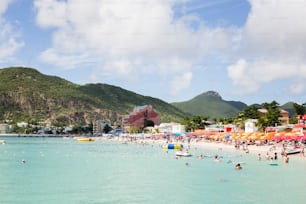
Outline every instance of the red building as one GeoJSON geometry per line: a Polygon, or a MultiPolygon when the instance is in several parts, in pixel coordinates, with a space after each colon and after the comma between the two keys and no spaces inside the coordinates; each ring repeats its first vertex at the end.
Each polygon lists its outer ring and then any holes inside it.
{"type": "Polygon", "coordinates": [[[138,128],[144,127],[146,122],[148,121],[152,121],[154,124],[155,125],[159,125],[160,123],[160,118],[158,114],[153,109],[151,105],[145,105],[143,106],[136,106],[133,111],[128,115],[123,118],[123,123],[124,131],[126,132],[130,132],[130,129],[133,128],[140,129],[138,128]]]}

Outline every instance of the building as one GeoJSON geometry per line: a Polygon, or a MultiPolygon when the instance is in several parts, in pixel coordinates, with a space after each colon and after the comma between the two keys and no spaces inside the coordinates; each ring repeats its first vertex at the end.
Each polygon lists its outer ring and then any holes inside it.
{"type": "MultiPolygon", "coordinates": [[[[283,125],[288,125],[289,123],[289,112],[283,109],[280,109],[280,117],[278,119],[282,126],[283,125]]],[[[258,109],[258,111],[259,117],[263,117],[268,111],[267,109],[258,109]]]]}
{"type": "Polygon", "coordinates": [[[147,122],[151,121],[154,123],[153,126],[155,125],[159,125],[160,123],[160,117],[158,113],[154,111],[151,105],[146,105],[142,106],[136,106],[132,112],[130,114],[123,117],[123,123],[122,121],[124,132],[130,132],[131,129],[134,128],[137,130],[145,126],[147,122]]]}
{"type": "Polygon", "coordinates": [[[12,131],[12,126],[7,124],[0,124],[0,133],[3,134],[11,133],[12,131]]]}
{"type": "Polygon", "coordinates": [[[245,131],[246,133],[250,133],[257,132],[258,131],[258,127],[256,125],[258,121],[257,119],[249,119],[245,121],[245,131]]]}
{"type": "Polygon", "coordinates": [[[109,126],[109,128],[111,128],[111,124],[110,121],[101,120],[97,120],[93,122],[93,133],[96,134],[102,133],[104,132],[104,128],[107,126],[109,126]]]}
{"type": "Polygon", "coordinates": [[[155,128],[156,130],[157,128],[160,133],[185,133],[185,126],[180,124],[181,123],[177,123],[171,122],[173,123],[161,123],[160,125],[156,125],[155,128]]]}
{"type": "Polygon", "coordinates": [[[299,115],[297,116],[297,120],[298,122],[296,123],[301,124],[306,124],[306,114],[302,114],[304,115],[299,115]]]}
{"type": "Polygon", "coordinates": [[[281,109],[280,111],[281,117],[280,115],[279,120],[281,124],[282,125],[288,125],[289,123],[289,112],[285,110],[281,109]]]}

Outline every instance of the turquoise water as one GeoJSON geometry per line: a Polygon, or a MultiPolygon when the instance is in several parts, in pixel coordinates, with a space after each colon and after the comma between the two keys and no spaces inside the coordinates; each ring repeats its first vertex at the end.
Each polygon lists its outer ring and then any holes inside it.
{"type": "Polygon", "coordinates": [[[220,163],[213,162],[213,158],[205,158],[201,160],[195,157],[175,159],[175,151],[165,151],[158,145],[123,144],[115,141],[97,141],[90,143],[81,143],[72,139],[54,138],[14,138],[0,138],[6,140],[8,144],[0,145],[0,204],[51,203],[62,204],[94,204],[105,203],[109,204],[116,203],[132,204],[145,203],[173,203],[177,204],[196,203],[224,203],[243,204],[260,203],[269,204],[306,203],[306,163],[291,159],[288,165],[279,160],[277,166],[270,166],[268,160],[257,161],[256,157],[250,154],[232,153],[199,149],[193,149],[192,153],[196,155],[203,153],[211,155],[218,154],[224,157],[220,163]],[[235,170],[233,164],[226,163],[229,159],[244,162],[242,171],[235,170]],[[22,163],[23,158],[27,163],[22,163]],[[189,166],[184,165],[188,162],[189,166]]]}

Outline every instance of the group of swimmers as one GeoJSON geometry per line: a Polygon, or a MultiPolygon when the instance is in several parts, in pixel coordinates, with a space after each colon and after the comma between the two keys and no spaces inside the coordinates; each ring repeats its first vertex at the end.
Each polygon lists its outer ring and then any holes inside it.
{"type": "MultiPolygon", "coordinates": [[[[275,161],[278,159],[278,155],[276,151],[274,154],[274,156],[270,156],[268,151],[266,154],[266,159],[270,161],[270,162],[275,161]]],[[[285,163],[289,163],[289,158],[287,154],[282,154],[283,158],[283,162],[285,163]]],[[[259,152],[258,156],[258,160],[261,160],[261,155],[259,152]]]]}

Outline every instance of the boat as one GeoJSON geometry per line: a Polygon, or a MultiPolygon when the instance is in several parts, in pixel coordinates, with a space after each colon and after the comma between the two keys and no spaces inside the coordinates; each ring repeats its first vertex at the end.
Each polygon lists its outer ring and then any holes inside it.
{"type": "Polygon", "coordinates": [[[301,148],[294,148],[292,149],[286,149],[285,152],[287,155],[296,154],[301,152],[301,148]]]}
{"type": "Polygon", "coordinates": [[[93,138],[83,137],[85,138],[76,138],[77,141],[82,142],[92,142],[96,140],[93,138]]]}
{"type": "Polygon", "coordinates": [[[184,151],[180,150],[181,151],[176,151],[176,156],[179,156],[188,157],[192,156],[188,151],[184,151]]]}

